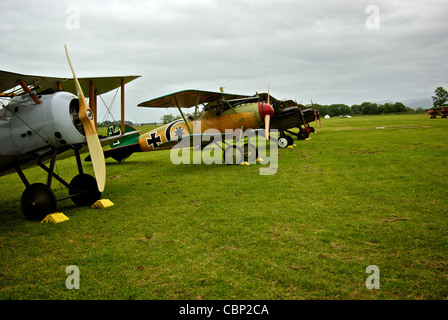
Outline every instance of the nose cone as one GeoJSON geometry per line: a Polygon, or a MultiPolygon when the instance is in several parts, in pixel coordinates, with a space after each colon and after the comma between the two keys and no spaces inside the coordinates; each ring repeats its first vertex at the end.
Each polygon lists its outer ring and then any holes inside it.
{"type": "Polygon", "coordinates": [[[259,102],[258,104],[258,108],[261,119],[263,119],[264,120],[266,115],[273,116],[274,114],[274,109],[270,104],[259,102]]]}

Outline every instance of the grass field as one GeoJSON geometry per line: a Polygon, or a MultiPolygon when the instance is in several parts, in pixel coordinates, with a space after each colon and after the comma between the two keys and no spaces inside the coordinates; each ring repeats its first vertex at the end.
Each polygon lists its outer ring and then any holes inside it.
{"type": "MultiPolygon", "coordinates": [[[[69,199],[58,202],[58,209],[71,219],[58,224],[44,224],[24,220],[19,207],[24,186],[16,174],[0,177],[0,299],[276,299],[392,299],[448,299],[448,120],[432,119],[425,115],[382,115],[322,120],[323,127],[308,141],[296,141],[296,148],[279,150],[279,169],[275,175],[261,176],[258,171],[262,165],[240,166],[171,164],[168,150],[135,154],[122,164],[107,159],[107,183],[103,198],[109,199],[116,205],[102,209],[75,207],[69,199]],[[80,270],[80,290],[66,289],[66,267],[75,264],[80,270]],[[376,265],[380,271],[380,289],[366,289],[366,267],[376,265]]],[[[67,159],[57,163],[57,172],[69,181],[76,173],[75,159],[67,159]]],[[[25,172],[31,182],[46,181],[42,169],[32,168],[25,172]]],[[[57,196],[66,193],[58,182],[54,182],[57,196]]],[[[85,164],[85,171],[92,173],[91,164],[85,164]]]]}

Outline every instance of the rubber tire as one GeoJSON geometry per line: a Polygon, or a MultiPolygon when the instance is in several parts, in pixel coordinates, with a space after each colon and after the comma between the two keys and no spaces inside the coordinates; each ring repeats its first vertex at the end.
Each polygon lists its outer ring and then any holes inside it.
{"type": "Polygon", "coordinates": [[[53,190],[46,185],[42,183],[35,183],[28,186],[23,193],[21,199],[21,209],[27,220],[40,221],[47,215],[56,211],[57,201],[53,190]]]}
{"type": "Polygon", "coordinates": [[[288,146],[288,142],[289,143],[287,138],[286,137],[282,137],[278,139],[278,144],[280,148],[286,148],[288,146]]]}
{"type": "Polygon", "coordinates": [[[300,131],[302,132],[297,133],[297,139],[300,140],[304,140],[309,137],[309,133],[305,131],[300,131]]]}
{"type": "Polygon", "coordinates": [[[294,142],[293,138],[290,136],[285,136],[285,138],[286,138],[288,142],[288,146],[292,145],[294,142]]]}
{"type": "Polygon", "coordinates": [[[78,195],[71,198],[75,205],[80,206],[90,206],[94,204],[98,200],[101,198],[101,193],[98,189],[96,180],[93,176],[86,174],[79,174],[72,179],[70,183],[69,194],[72,195],[79,193],[83,193],[80,195],[78,195]]]}

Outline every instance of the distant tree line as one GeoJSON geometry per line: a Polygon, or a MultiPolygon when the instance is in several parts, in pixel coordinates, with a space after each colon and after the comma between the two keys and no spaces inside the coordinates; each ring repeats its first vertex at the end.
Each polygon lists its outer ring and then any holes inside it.
{"type": "MultiPolygon", "coordinates": [[[[182,116],[180,115],[167,114],[163,116],[160,119],[162,123],[163,124],[167,124],[176,120],[181,119],[182,119],[182,116]]],[[[186,118],[190,117],[194,117],[194,113],[184,113],[184,115],[186,118]]]]}
{"type": "Polygon", "coordinates": [[[314,107],[319,110],[320,115],[324,116],[327,115],[331,116],[331,117],[343,115],[373,115],[377,114],[400,113],[424,113],[428,110],[421,108],[419,108],[416,110],[406,106],[402,102],[380,104],[369,102],[363,102],[363,103],[350,106],[344,104],[340,104],[322,105],[314,103],[314,107]]]}
{"type": "MultiPolygon", "coordinates": [[[[424,109],[420,107],[415,110],[406,106],[401,102],[380,104],[368,102],[363,102],[363,103],[350,106],[343,104],[322,105],[318,104],[314,104],[314,107],[319,110],[320,115],[338,116],[343,115],[370,115],[377,114],[400,113],[427,113],[430,108],[424,109]]],[[[448,91],[441,87],[437,87],[434,92],[436,95],[432,96],[434,107],[445,105],[448,100],[448,91]]]]}

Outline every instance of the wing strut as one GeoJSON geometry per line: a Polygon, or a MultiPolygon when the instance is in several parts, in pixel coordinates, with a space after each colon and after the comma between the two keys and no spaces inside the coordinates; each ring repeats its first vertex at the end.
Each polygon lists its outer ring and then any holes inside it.
{"type": "Polygon", "coordinates": [[[232,111],[236,114],[237,112],[235,110],[231,105],[226,98],[222,96],[221,98],[225,101],[232,111]]]}
{"type": "Polygon", "coordinates": [[[124,79],[121,79],[121,132],[124,133],[125,131],[125,108],[124,83],[124,79]]]}
{"type": "Polygon", "coordinates": [[[199,102],[199,91],[197,91],[196,104],[194,114],[194,120],[198,119],[197,118],[197,113],[199,102]]]}
{"type": "Polygon", "coordinates": [[[174,99],[177,107],[185,123],[190,134],[192,134],[192,132],[189,125],[188,124],[188,123],[178,103],[175,95],[174,94],[174,99]]]}

